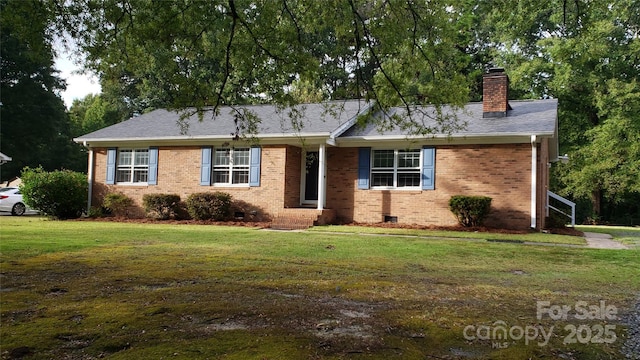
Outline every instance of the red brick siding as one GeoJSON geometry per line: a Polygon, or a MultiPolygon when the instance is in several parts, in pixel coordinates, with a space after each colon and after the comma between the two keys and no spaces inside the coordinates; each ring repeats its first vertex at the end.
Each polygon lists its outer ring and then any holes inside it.
{"type": "Polygon", "coordinates": [[[525,228],[530,227],[530,178],[531,148],[529,144],[515,144],[511,145],[488,145],[446,146],[438,147],[436,151],[436,189],[427,191],[381,190],[357,190],[358,148],[330,148],[329,153],[329,166],[327,198],[327,207],[337,210],[337,216],[345,221],[370,222],[381,222],[385,215],[397,216],[399,222],[429,225],[456,225],[456,220],[447,207],[451,195],[484,195],[492,197],[492,212],[485,225],[500,227],[525,228]]]}
{"type": "Polygon", "coordinates": [[[158,186],[136,185],[105,185],[106,171],[106,149],[94,149],[95,159],[94,177],[95,181],[92,204],[100,204],[104,195],[110,192],[119,192],[131,197],[139,208],[135,215],[142,216],[142,195],[153,193],[170,193],[180,195],[183,200],[191,193],[201,191],[200,183],[200,169],[201,151],[200,147],[174,147],[166,148],[160,147],[158,157],[158,186]]]}
{"type": "Polygon", "coordinates": [[[485,74],[483,78],[483,112],[506,112],[508,108],[508,86],[509,82],[507,74],[502,73],[495,74],[485,74]]]}
{"type": "Polygon", "coordinates": [[[301,183],[302,149],[294,146],[286,146],[286,174],[284,192],[284,208],[294,208],[300,206],[301,183]]]}
{"type": "Polygon", "coordinates": [[[197,147],[160,147],[158,157],[158,182],[156,186],[138,185],[105,185],[106,171],[106,149],[94,149],[95,156],[93,197],[92,201],[93,205],[101,204],[103,196],[109,192],[120,192],[132,198],[139,209],[132,215],[143,216],[144,214],[141,208],[143,195],[151,193],[171,193],[178,194],[184,201],[191,193],[223,191],[231,194],[234,199],[243,201],[250,204],[259,209],[259,217],[270,217],[284,207],[283,189],[285,182],[285,165],[288,147],[280,146],[266,146],[262,148],[261,187],[234,187],[200,186],[201,147],[197,147]]]}
{"type": "MultiPolygon", "coordinates": [[[[335,210],[337,217],[345,221],[370,222],[382,222],[384,215],[398,216],[398,222],[428,225],[456,225],[456,220],[447,207],[451,195],[484,195],[492,197],[492,212],[486,223],[490,226],[527,229],[530,225],[531,144],[508,144],[504,145],[453,145],[441,146],[436,149],[436,175],[435,190],[424,191],[420,190],[357,190],[358,148],[328,148],[326,208],[335,210]]],[[[263,146],[260,187],[217,187],[200,185],[201,147],[159,147],[158,186],[104,185],[106,174],[106,149],[94,149],[94,179],[93,205],[100,204],[103,196],[110,191],[121,192],[133,198],[137,204],[141,206],[143,195],[149,193],[176,193],[184,200],[190,193],[221,191],[229,192],[235,199],[245,201],[258,209],[260,217],[272,217],[286,207],[298,207],[300,202],[301,159],[302,149],[292,146],[263,146]]],[[[539,150],[538,155],[538,225],[544,221],[544,194],[548,185],[547,150],[539,150]]],[[[545,143],[537,149],[547,149],[545,143]]],[[[143,216],[141,208],[137,214],[143,216]]]]}

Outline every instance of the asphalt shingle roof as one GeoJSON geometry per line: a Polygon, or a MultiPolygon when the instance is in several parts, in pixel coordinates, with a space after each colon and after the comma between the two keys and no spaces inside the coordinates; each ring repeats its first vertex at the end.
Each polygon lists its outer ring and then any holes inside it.
{"type": "MultiPolygon", "coordinates": [[[[119,141],[149,139],[227,138],[236,131],[235,112],[248,110],[260,119],[258,126],[257,136],[286,136],[296,132],[291,120],[291,114],[300,126],[297,133],[304,135],[323,135],[328,137],[342,126],[348,128],[340,135],[340,139],[359,138],[371,136],[397,136],[406,135],[406,130],[395,128],[380,131],[374,123],[369,123],[363,127],[357,126],[348,127],[357,116],[369,108],[371,104],[361,101],[352,100],[331,102],[323,104],[308,104],[300,105],[293,109],[278,110],[275,105],[259,105],[232,107],[221,107],[216,117],[211,110],[205,111],[203,121],[199,121],[198,116],[194,113],[186,119],[187,128],[181,129],[179,112],[159,109],[97,131],[78,137],[76,141],[114,140],[119,141]]],[[[471,103],[455,113],[459,122],[466,122],[466,128],[446,135],[457,136],[475,136],[554,135],[556,128],[558,103],[556,99],[524,101],[509,101],[511,108],[506,118],[482,118],[482,103],[471,103]]],[[[434,107],[421,107],[418,112],[413,111],[414,119],[420,113],[428,115],[417,120],[423,121],[425,126],[436,126],[434,107]]],[[[406,115],[406,109],[401,107],[389,109],[388,114],[406,115]]],[[[373,116],[383,116],[381,113],[373,116]]]]}
{"type": "Polygon", "coordinates": [[[238,113],[248,110],[260,120],[257,134],[277,136],[293,133],[292,117],[300,126],[299,134],[329,134],[343,124],[357,116],[359,112],[365,110],[369,105],[362,101],[338,101],[319,104],[305,104],[279,111],[274,105],[258,105],[231,107],[221,107],[215,117],[212,110],[205,110],[202,121],[199,121],[198,115],[194,113],[194,109],[187,110],[193,113],[182,122],[188,126],[183,129],[180,125],[181,112],[158,109],[142,115],[79,137],[76,141],[85,141],[106,139],[121,140],[147,138],[152,139],[169,138],[210,137],[227,137],[236,132],[236,126],[235,119],[238,113]]]}
{"type": "MultiPolygon", "coordinates": [[[[556,127],[557,111],[557,99],[548,99],[546,100],[516,101],[508,101],[512,108],[506,117],[498,118],[483,118],[482,103],[469,103],[462,110],[456,111],[457,122],[466,122],[466,128],[446,135],[461,136],[485,136],[546,134],[553,135],[556,127]]],[[[406,135],[406,131],[397,128],[380,131],[374,123],[370,123],[363,127],[354,126],[343,134],[341,138],[393,135],[397,136],[406,135]]],[[[413,111],[413,118],[418,121],[424,121],[424,125],[439,128],[435,119],[435,108],[428,107],[413,111]]],[[[406,116],[406,108],[395,107],[387,112],[388,116],[399,115],[406,116]]],[[[381,113],[375,116],[383,116],[381,113]]]]}

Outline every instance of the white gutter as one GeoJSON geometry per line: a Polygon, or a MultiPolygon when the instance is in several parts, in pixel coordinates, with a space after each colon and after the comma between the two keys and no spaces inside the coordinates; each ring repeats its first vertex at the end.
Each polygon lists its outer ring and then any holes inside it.
{"type": "MultiPolygon", "coordinates": [[[[232,137],[229,135],[200,135],[198,136],[168,136],[146,137],[107,138],[74,138],[73,141],[79,143],[114,142],[120,142],[143,141],[147,142],[162,141],[208,140],[219,141],[229,141],[232,137]]],[[[330,137],[330,132],[311,132],[309,133],[291,133],[265,134],[256,136],[256,138],[263,139],[276,139],[280,138],[284,139],[305,137],[330,137]]]]}
{"type": "Polygon", "coordinates": [[[537,142],[536,144],[537,139],[536,135],[531,135],[531,144],[532,148],[531,163],[531,228],[536,228],[537,224],[537,214],[536,216],[537,208],[537,197],[536,193],[537,189],[537,142]]]}
{"type": "MultiPolygon", "coordinates": [[[[503,133],[477,133],[455,134],[450,135],[444,134],[412,135],[375,135],[351,136],[339,139],[341,143],[345,143],[355,141],[372,141],[395,140],[418,140],[441,139],[449,140],[452,139],[471,139],[488,138],[492,139],[499,138],[520,138],[524,137],[529,138],[531,135],[520,132],[505,132],[503,133]]],[[[539,132],[537,136],[553,136],[554,132],[539,132]]]]}

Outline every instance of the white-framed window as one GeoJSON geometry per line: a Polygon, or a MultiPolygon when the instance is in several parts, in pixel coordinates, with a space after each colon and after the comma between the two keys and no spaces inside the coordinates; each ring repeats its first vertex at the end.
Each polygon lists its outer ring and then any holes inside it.
{"type": "Polygon", "coordinates": [[[221,148],[219,149],[215,149],[213,168],[213,181],[214,185],[249,185],[250,157],[250,148],[221,148]]]}
{"type": "Polygon", "coordinates": [[[417,149],[415,150],[396,150],[372,150],[371,173],[371,186],[375,188],[420,188],[421,184],[421,151],[417,149]]]}
{"type": "Polygon", "coordinates": [[[118,149],[117,154],[116,181],[118,183],[147,183],[149,170],[149,149],[118,149]]]}

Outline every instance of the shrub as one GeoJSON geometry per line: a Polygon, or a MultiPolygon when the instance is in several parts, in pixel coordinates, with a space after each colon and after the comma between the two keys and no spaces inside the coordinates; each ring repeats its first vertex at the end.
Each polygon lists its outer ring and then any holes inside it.
{"type": "Polygon", "coordinates": [[[174,216],[175,219],[180,220],[188,220],[192,219],[187,209],[187,205],[184,201],[180,201],[177,206],[174,216]]]}
{"type": "Polygon", "coordinates": [[[457,196],[452,196],[449,202],[449,207],[456,217],[461,226],[468,227],[480,226],[490,211],[491,201],[491,197],[479,196],[475,196],[455,195],[457,196]]]}
{"type": "Polygon", "coordinates": [[[230,217],[231,209],[231,195],[223,192],[217,192],[213,193],[196,193],[192,194],[187,198],[186,203],[189,214],[193,219],[200,220],[207,220],[211,219],[219,221],[224,220],[230,217]]]}
{"type": "Polygon", "coordinates": [[[176,194],[145,194],[143,197],[143,205],[147,216],[158,218],[156,219],[166,220],[175,215],[179,211],[180,196],[176,194]]]}
{"type": "Polygon", "coordinates": [[[128,216],[128,208],[133,205],[133,200],[127,196],[121,193],[110,193],[104,196],[103,202],[103,206],[107,209],[107,212],[112,214],[116,216],[128,216]]]}
{"type": "Polygon", "coordinates": [[[35,209],[48,216],[59,219],[63,219],[76,218],[81,216],[87,205],[88,186],[87,179],[85,174],[68,170],[61,170],[49,172],[45,171],[42,167],[34,168],[25,167],[22,171],[21,176],[22,182],[20,189],[26,204],[32,208],[35,209]]]}
{"type": "Polygon", "coordinates": [[[92,206],[89,210],[87,214],[88,218],[99,218],[104,216],[107,214],[108,210],[101,206],[92,206]]]}
{"type": "Polygon", "coordinates": [[[549,217],[547,217],[545,222],[546,226],[546,228],[551,229],[560,229],[566,227],[567,224],[569,220],[569,218],[556,212],[550,212],[550,213],[549,217]]]}

